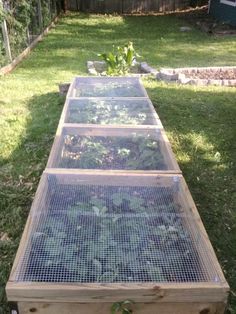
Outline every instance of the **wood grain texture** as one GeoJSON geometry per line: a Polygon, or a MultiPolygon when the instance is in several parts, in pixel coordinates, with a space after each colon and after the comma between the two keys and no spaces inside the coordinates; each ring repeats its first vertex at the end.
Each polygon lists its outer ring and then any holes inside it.
{"type": "MultiPolygon", "coordinates": [[[[105,303],[83,304],[76,303],[72,304],[62,303],[29,303],[19,302],[18,306],[19,308],[19,314],[29,314],[33,313],[42,314],[111,314],[111,309],[112,303],[105,303]]],[[[176,303],[164,304],[142,303],[138,303],[131,306],[133,313],[138,314],[224,314],[225,304],[217,303],[176,303]]]]}
{"type": "Polygon", "coordinates": [[[72,284],[34,283],[20,283],[8,282],[7,289],[8,301],[18,301],[37,302],[38,300],[48,302],[66,302],[71,303],[75,302],[90,303],[103,303],[116,302],[117,300],[130,299],[136,302],[174,303],[185,302],[205,302],[213,302],[224,303],[227,301],[228,293],[228,289],[219,284],[203,283],[168,283],[164,284],[156,283],[133,283],[101,284],[97,283],[85,284],[72,284]]]}

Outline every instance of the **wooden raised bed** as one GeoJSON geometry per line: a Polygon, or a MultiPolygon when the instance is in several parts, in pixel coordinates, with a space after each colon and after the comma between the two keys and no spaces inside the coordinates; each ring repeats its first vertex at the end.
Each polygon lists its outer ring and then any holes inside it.
{"type": "Polygon", "coordinates": [[[107,127],[95,126],[91,127],[81,126],[79,127],[74,124],[67,124],[67,127],[62,128],[59,132],[55,140],[49,159],[47,166],[49,168],[67,168],[105,170],[113,170],[111,171],[122,170],[137,171],[141,170],[156,172],[174,172],[179,173],[181,172],[176,161],[169,142],[162,128],[120,127],[111,126],[107,127]]]}
{"type": "MultiPolygon", "coordinates": [[[[112,303],[129,299],[135,302],[132,306],[133,314],[224,314],[229,288],[225,279],[198,213],[171,149],[170,144],[145,90],[137,78],[109,78],[76,78],[70,87],[46,170],[41,179],[28,219],[6,289],[8,300],[17,304],[19,314],[110,314],[112,303]],[[121,109],[140,103],[147,114],[149,124],[106,124],[90,124],[90,119],[70,121],[71,102],[76,113],[79,105],[84,103],[90,106],[90,101],[97,103],[105,102],[109,108],[122,102],[121,109]],[[95,162],[91,157],[100,159],[99,163],[81,164],[81,160],[95,162]],[[124,97],[119,97],[122,90],[124,97]]],[[[107,118],[109,123],[121,113],[111,111],[111,116],[107,118]]],[[[132,111],[127,110],[127,121],[132,115],[132,111]]],[[[103,113],[95,110],[100,120],[103,113]]],[[[82,112],[78,111],[79,119],[82,112]]]]}
{"type": "Polygon", "coordinates": [[[114,302],[129,299],[134,301],[133,309],[135,314],[153,313],[176,314],[223,314],[227,299],[228,287],[196,208],[182,175],[113,174],[107,173],[99,174],[83,173],[61,169],[44,172],[35,197],[6,290],[9,301],[17,302],[20,314],[29,314],[33,312],[41,314],[67,313],[80,314],[109,314],[111,306],[114,302]],[[98,211],[94,209],[94,196],[106,201],[107,209],[98,211]],[[86,243],[86,239],[90,239],[100,250],[94,250],[93,246],[86,243]],[[131,206],[133,196],[136,206],[131,206]],[[127,204],[127,194],[131,198],[127,204]],[[159,233],[152,233],[157,229],[159,233]]]}

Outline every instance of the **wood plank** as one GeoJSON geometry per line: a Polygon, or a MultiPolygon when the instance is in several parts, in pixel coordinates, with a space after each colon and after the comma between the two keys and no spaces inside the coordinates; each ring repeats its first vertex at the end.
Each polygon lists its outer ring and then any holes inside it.
{"type": "MultiPolygon", "coordinates": [[[[40,314],[73,314],[111,314],[111,309],[112,303],[93,303],[95,304],[69,303],[30,303],[18,302],[19,314],[30,314],[33,312],[40,314]]],[[[132,309],[135,314],[154,314],[158,313],[165,314],[224,314],[225,304],[217,303],[173,303],[167,304],[145,303],[137,303],[131,306],[132,309]]]]}
{"type": "Polygon", "coordinates": [[[106,186],[145,186],[154,186],[152,187],[167,186],[165,187],[173,186],[173,178],[180,178],[179,174],[173,176],[172,174],[168,175],[167,174],[163,175],[151,174],[141,171],[139,173],[135,172],[128,172],[122,171],[120,172],[112,170],[111,171],[107,170],[103,171],[95,170],[87,170],[71,169],[53,168],[51,169],[47,168],[43,174],[53,174],[58,175],[58,184],[76,184],[83,185],[96,184],[106,186]],[[68,175],[74,175],[71,177],[68,175]]]}
{"type": "Polygon", "coordinates": [[[97,283],[85,284],[65,284],[35,283],[17,283],[9,281],[6,288],[8,299],[10,301],[18,301],[37,302],[38,300],[46,302],[66,302],[71,303],[75,302],[104,303],[114,302],[129,298],[136,302],[146,302],[167,303],[175,302],[179,303],[188,302],[215,302],[224,303],[227,301],[228,293],[228,289],[219,284],[201,283],[169,283],[165,284],[155,283],[134,283],[112,284],[101,284],[97,283]]]}

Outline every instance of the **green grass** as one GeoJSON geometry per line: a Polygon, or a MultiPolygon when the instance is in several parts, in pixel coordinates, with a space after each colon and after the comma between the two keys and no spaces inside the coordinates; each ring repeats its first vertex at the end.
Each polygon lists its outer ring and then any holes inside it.
{"type": "MultiPolygon", "coordinates": [[[[180,33],[179,27],[187,24],[174,16],[144,17],[119,17],[78,15],[74,14],[61,19],[59,23],[24,62],[11,74],[0,79],[0,127],[2,136],[0,144],[0,232],[8,237],[0,242],[0,314],[8,313],[4,290],[33,197],[41,174],[45,167],[65,98],[58,96],[58,82],[68,81],[77,74],[86,75],[85,61],[97,59],[96,54],[111,49],[113,44],[121,45],[133,40],[136,49],[149,64],[158,67],[164,66],[169,67],[223,65],[234,65],[236,50],[236,37],[214,38],[195,30],[188,33],[180,33]]],[[[197,205],[209,235],[232,289],[236,291],[236,213],[235,209],[236,197],[235,187],[236,159],[236,88],[207,87],[201,88],[170,85],[146,79],[144,84],[161,118],[172,144],[174,151],[197,205]]],[[[231,313],[236,313],[236,300],[231,296],[231,313]]]]}

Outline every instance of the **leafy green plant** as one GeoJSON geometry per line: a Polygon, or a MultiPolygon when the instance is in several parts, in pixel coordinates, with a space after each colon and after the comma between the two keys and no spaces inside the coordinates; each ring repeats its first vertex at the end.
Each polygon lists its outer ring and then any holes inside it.
{"type": "Polygon", "coordinates": [[[113,45],[113,52],[98,54],[99,58],[100,57],[106,62],[107,68],[107,74],[110,75],[120,75],[127,74],[129,71],[131,67],[135,62],[136,58],[140,57],[138,53],[135,50],[132,42],[128,42],[123,48],[119,46],[115,48],[113,45]]]}
{"type": "Polygon", "coordinates": [[[130,300],[123,300],[125,301],[116,302],[112,305],[111,310],[111,314],[121,313],[122,314],[132,314],[133,312],[133,311],[130,307],[133,303],[134,305],[134,301],[130,300]]]}
{"type": "Polygon", "coordinates": [[[151,137],[151,136],[144,137],[138,134],[136,134],[131,137],[111,137],[95,136],[97,137],[89,136],[65,135],[64,144],[62,151],[62,157],[60,161],[60,167],[88,169],[119,169],[142,170],[149,170],[158,169],[162,170],[167,168],[160,146],[159,140],[151,137]]]}

